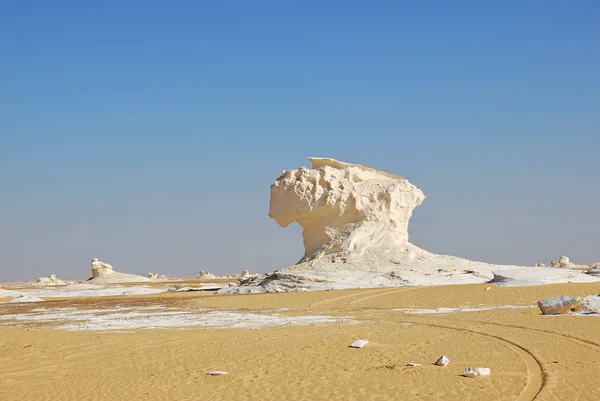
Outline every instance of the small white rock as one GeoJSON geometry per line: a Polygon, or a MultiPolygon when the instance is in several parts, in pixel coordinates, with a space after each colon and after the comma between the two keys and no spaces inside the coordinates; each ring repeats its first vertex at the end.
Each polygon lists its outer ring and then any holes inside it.
{"type": "Polygon", "coordinates": [[[227,375],[227,372],[223,371],[222,371],[214,370],[216,371],[211,371],[205,373],[208,375],[227,375]]]}
{"type": "Polygon", "coordinates": [[[450,362],[449,358],[445,355],[441,355],[435,363],[435,365],[441,366],[445,366],[449,364],[450,362]]]}
{"type": "Polygon", "coordinates": [[[463,376],[472,378],[480,376],[488,376],[492,373],[491,372],[490,368],[486,368],[478,367],[477,368],[467,367],[463,373],[463,376]]]}
{"type": "Polygon", "coordinates": [[[361,348],[370,342],[367,340],[358,339],[350,345],[350,347],[355,348],[361,348]]]}
{"type": "Polygon", "coordinates": [[[491,290],[491,286],[489,286],[485,288],[485,291],[490,291],[491,290]]]}
{"type": "Polygon", "coordinates": [[[411,367],[417,367],[422,366],[421,364],[415,363],[407,363],[406,366],[411,367]]]}

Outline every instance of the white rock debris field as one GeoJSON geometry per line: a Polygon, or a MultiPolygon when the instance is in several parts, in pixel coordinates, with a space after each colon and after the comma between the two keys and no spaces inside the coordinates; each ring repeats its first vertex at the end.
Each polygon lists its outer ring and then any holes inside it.
{"type": "Polygon", "coordinates": [[[422,191],[401,176],[387,173],[356,164],[347,163],[328,158],[309,158],[313,168],[302,167],[296,170],[286,170],[271,186],[269,215],[283,228],[295,222],[302,226],[305,254],[297,264],[271,273],[241,279],[239,285],[224,288],[218,293],[243,293],[297,291],[394,286],[461,284],[494,282],[500,285],[535,285],[555,283],[600,281],[600,276],[584,273],[563,256],[557,265],[560,269],[493,265],[445,255],[435,255],[409,243],[408,226],[413,210],[423,202],[425,197],[422,191]]]}

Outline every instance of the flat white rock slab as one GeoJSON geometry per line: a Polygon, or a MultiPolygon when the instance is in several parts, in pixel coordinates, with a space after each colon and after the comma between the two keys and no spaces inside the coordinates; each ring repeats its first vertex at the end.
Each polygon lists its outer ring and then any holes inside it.
{"type": "Polygon", "coordinates": [[[365,346],[365,345],[369,343],[369,341],[367,340],[358,339],[349,346],[349,347],[356,348],[361,348],[365,346]]]}
{"type": "Polygon", "coordinates": [[[208,375],[225,375],[229,374],[225,371],[213,370],[215,371],[211,371],[205,373],[208,375]]]}
{"type": "Polygon", "coordinates": [[[494,277],[491,282],[499,286],[527,286],[542,285],[560,283],[569,283],[596,282],[600,281],[600,277],[586,274],[580,271],[572,270],[561,268],[541,268],[526,267],[522,268],[493,270],[494,277]]]}

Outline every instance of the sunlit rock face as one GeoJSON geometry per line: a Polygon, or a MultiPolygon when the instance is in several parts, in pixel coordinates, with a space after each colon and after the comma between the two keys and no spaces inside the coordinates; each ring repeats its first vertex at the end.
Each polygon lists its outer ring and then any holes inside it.
{"type": "Polygon", "coordinates": [[[269,214],[280,226],[285,227],[294,222],[302,226],[305,252],[302,262],[313,260],[334,253],[344,256],[353,254],[358,255],[374,252],[386,252],[392,249],[396,251],[407,248],[408,242],[408,223],[414,209],[422,203],[425,197],[422,191],[402,177],[362,166],[325,158],[309,158],[313,169],[303,168],[285,171],[271,186],[270,210],[269,214]]]}
{"type": "Polygon", "coordinates": [[[380,171],[360,165],[347,163],[328,158],[308,158],[313,166],[284,171],[270,187],[270,215],[282,228],[296,222],[303,228],[304,255],[298,263],[273,272],[240,279],[239,284],[221,289],[219,293],[273,292],[399,286],[485,283],[497,278],[501,285],[526,285],[531,282],[540,283],[547,279],[557,282],[599,280],[600,278],[587,277],[580,272],[566,271],[556,278],[557,269],[515,269],[519,266],[499,266],[446,255],[435,255],[409,243],[408,226],[413,210],[423,202],[425,197],[422,191],[401,176],[380,171]],[[553,276],[549,278],[546,270],[550,270],[553,276]]]}
{"type": "Polygon", "coordinates": [[[114,271],[112,265],[105,263],[101,261],[97,258],[93,258],[91,262],[92,277],[97,278],[105,276],[110,276],[114,271]]]}
{"type": "Polygon", "coordinates": [[[149,278],[133,274],[121,273],[113,270],[112,265],[106,263],[101,261],[97,258],[92,258],[91,265],[92,277],[90,280],[97,282],[109,283],[114,282],[130,282],[149,281],[149,278]]]}

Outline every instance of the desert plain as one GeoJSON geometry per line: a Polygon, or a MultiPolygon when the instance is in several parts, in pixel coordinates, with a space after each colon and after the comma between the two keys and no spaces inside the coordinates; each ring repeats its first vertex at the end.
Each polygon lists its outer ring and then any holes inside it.
{"type": "MultiPolygon", "coordinates": [[[[413,400],[600,400],[600,343],[598,339],[599,315],[542,315],[535,302],[557,295],[587,295],[600,293],[600,283],[570,283],[539,286],[505,287],[482,284],[228,295],[217,295],[210,292],[165,292],[153,294],[88,297],[47,298],[45,302],[23,303],[0,303],[0,396],[4,400],[413,400]],[[461,375],[466,367],[490,367],[491,376],[468,378],[461,375]],[[433,365],[442,353],[451,360],[446,367],[433,365]],[[361,349],[349,348],[357,338],[370,341],[361,349]],[[213,370],[226,371],[227,375],[206,375],[213,370]],[[409,363],[421,364],[410,368],[409,363]]],[[[150,287],[163,287],[169,283],[152,283],[150,287]]],[[[179,285],[198,285],[193,280],[179,285]]]]}

